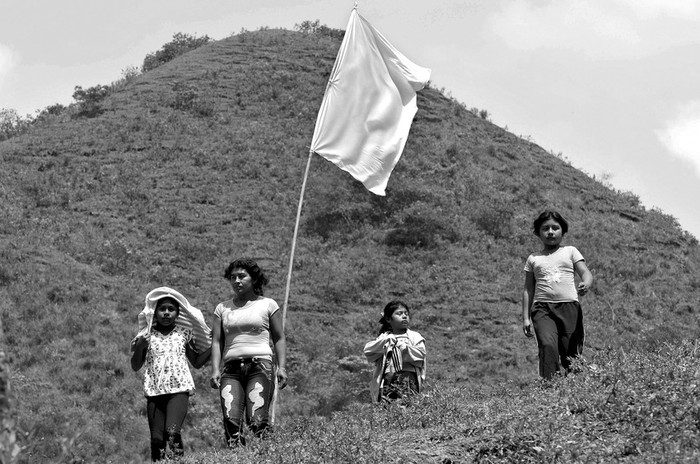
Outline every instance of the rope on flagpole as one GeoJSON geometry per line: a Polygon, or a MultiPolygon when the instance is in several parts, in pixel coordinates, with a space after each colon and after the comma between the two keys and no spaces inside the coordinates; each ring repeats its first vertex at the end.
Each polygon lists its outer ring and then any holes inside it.
{"type": "MultiPolygon", "coordinates": [[[[286,316],[290,291],[294,257],[303,202],[304,195],[310,167],[313,151],[310,150],[303,179],[298,206],[290,254],[287,279],[284,299],[282,307],[283,327],[283,331],[286,324],[286,316]]],[[[275,387],[272,400],[270,421],[273,425],[275,420],[278,396],[278,388],[276,374],[274,380],[275,387]]]]}

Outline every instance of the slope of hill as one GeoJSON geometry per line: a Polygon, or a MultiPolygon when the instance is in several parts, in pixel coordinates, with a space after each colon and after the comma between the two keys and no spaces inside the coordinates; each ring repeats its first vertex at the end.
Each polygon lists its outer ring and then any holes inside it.
{"type": "MultiPolygon", "coordinates": [[[[263,30],[239,34],[192,51],[115,89],[101,104],[101,113],[89,118],[67,112],[35,125],[29,133],[1,143],[0,304],[23,453],[28,462],[49,462],[69,452],[79,461],[107,455],[122,463],[146,456],[147,429],[139,376],[129,371],[128,348],[146,292],[165,284],[180,290],[210,317],[216,303],[229,296],[222,270],[233,257],[255,256],[272,276],[267,294],[281,303],[299,192],[315,118],[339,43],[327,38],[281,30],[263,30]]],[[[698,315],[694,296],[700,284],[696,269],[700,255],[696,241],[663,212],[645,209],[633,194],[615,191],[540,148],[480,118],[435,88],[419,92],[419,109],[403,156],[390,180],[386,197],[375,197],[345,173],[318,156],[312,162],[295,262],[287,324],[291,385],[281,396],[279,422],[282,426],[304,417],[325,416],[366,400],[369,368],[361,357],[361,346],[375,335],[380,310],[389,299],[401,298],[413,308],[414,326],[427,338],[430,366],[428,383],[489,390],[510,381],[526,386],[536,378],[536,346],[522,336],[519,317],[523,259],[539,245],[530,231],[531,220],[544,208],[558,209],[572,223],[566,241],[581,249],[596,280],[592,291],[583,301],[587,330],[587,356],[620,349],[652,349],[696,334],[698,315]]],[[[198,388],[185,433],[189,450],[216,448],[222,445],[216,396],[207,386],[208,369],[196,373],[198,388]]]]}

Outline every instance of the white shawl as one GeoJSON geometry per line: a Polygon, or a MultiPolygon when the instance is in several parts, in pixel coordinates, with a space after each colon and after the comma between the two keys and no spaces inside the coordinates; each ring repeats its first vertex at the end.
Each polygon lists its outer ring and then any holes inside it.
{"type": "Polygon", "coordinates": [[[191,329],[193,333],[195,344],[195,352],[201,353],[211,348],[212,340],[212,331],[206,323],[202,311],[192,306],[184,296],[175,290],[168,287],[159,287],[148,293],[145,299],[145,306],[138,316],[139,335],[144,335],[149,334],[153,323],[154,313],[157,301],[165,297],[170,297],[178,301],[181,309],[178,317],[176,320],[176,325],[184,328],[191,329]]]}

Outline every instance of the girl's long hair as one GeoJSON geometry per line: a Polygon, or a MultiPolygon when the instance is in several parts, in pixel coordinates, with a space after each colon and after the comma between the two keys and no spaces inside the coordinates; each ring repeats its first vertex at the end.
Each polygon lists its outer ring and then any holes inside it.
{"type": "Polygon", "coordinates": [[[408,306],[403,301],[397,300],[393,300],[388,303],[384,308],[382,317],[379,321],[381,325],[378,335],[384,333],[393,331],[389,321],[396,310],[402,307],[406,309],[410,316],[410,310],[408,306]]]}

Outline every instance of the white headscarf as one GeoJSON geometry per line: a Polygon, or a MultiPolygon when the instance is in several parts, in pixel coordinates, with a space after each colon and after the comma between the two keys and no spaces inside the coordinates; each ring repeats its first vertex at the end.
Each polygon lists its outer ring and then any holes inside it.
{"type": "Polygon", "coordinates": [[[184,296],[175,290],[168,287],[160,287],[153,290],[146,295],[144,309],[139,313],[138,317],[139,335],[145,335],[149,333],[151,329],[156,305],[158,300],[167,297],[173,298],[179,303],[180,309],[179,315],[175,322],[177,326],[192,329],[195,341],[196,352],[200,353],[205,351],[211,347],[212,339],[211,330],[206,323],[202,312],[198,309],[192,306],[184,296]]]}

